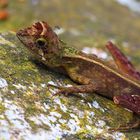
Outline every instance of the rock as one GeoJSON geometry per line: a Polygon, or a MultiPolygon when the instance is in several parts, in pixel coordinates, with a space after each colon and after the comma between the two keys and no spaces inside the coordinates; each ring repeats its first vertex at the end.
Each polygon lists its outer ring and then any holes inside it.
{"type": "MultiPolygon", "coordinates": [[[[47,85],[50,82],[56,85],[62,85],[62,86],[74,84],[69,78],[62,75],[54,72],[36,60],[28,51],[18,40],[13,32],[8,32],[6,33],[1,33],[0,36],[0,115],[0,139],[4,139],[8,140],[13,139],[26,139],[24,140],[33,139],[49,140],[60,139],[95,139],[99,138],[110,139],[124,139],[128,137],[125,133],[117,132],[109,132],[108,129],[110,127],[117,127],[124,124],[128,123],[133,118],[132,113],[122,108],[116,106],[112,101],[100,96],[94,94],[90,94],[86,95],[81,94],[66,96],[68,97],[62,95],[53,97],[52,94],[58,89],[52,88],[48,88],[47,85]]],[[[138,137],[140,133],[138,132],[132,132],[135,133],[135,137],[138,137]]]]}

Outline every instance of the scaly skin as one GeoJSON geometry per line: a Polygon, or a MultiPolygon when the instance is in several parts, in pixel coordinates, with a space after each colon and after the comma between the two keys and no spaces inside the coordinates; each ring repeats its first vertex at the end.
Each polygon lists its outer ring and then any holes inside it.
{"type": "MultiPolygon", "coordinates": [[[[121,105],[139,115],[140,115],[140,75],[135,69],[132,64],[128,60],[120,51],[115,45],[110,42],[106,45],[109,50],[113,56],[119,69],[119,70],[112,67],[93,55],[89,55],[75,49],[76,48],[69,47],[62,41],[58,37],[53,31],[49,25],[45,22],[37,22],[30,27],[17,31],[17,36],[20,40],[32,53],[36,55],[37,58],[49,67],[62,72],[66,74],[74,81],[82,85],[65,88],[61,88],[57,94],[62,93],[62,94],[77,93],[89,93],[96,92],[104,96],[114,100],[115,103],[121,105]]],[[[130,128],[137,127],[140,125],[140,121],[136,121],[136,122],[125,128],[129,129],[130,128]]]]}

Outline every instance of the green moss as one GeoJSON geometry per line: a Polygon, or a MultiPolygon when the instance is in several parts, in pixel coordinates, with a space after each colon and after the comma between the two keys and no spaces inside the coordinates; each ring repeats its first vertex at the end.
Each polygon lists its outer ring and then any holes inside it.
{"type": "Polygon", "coordinates": [[[3,114],[5,111],[5,107],[1,102],[0,104],[0,114],[3,114]]]}

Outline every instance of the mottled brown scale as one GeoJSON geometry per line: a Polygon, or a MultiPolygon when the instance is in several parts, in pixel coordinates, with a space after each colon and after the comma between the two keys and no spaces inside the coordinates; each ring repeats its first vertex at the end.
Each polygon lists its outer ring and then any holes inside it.
{"type": "MultiPolygon", "coordinates": [[[[132,83],[126,82],[126,80],[121,77],[118,76],[111,71],[109,71],[102,67],[97,64],[93,63],[94,62],[89,62],[89,61],[78,58],[73,58],[65,57],[67,58],[63,58],[63,63],[66,63],[67,61],[71,61],[71,65],[70,63],[66,64],[64,68],[66,68],[69,74],[69,70],[73,69],[73,67],[77,66],[77,68],[74,72],[75,75],[73,76],[69,75],[73,80],[81,84],[85,83],[81,80],[85,80],[83,79],[86,78],[86,84],[92,84],[90,83],[96,84],[99,90],[98,89],[99,94],[101,94],[107,97],[112,98],[115,96],[123,94],[127,94],[126,93],[130,95],[134,93],[138,95],[140,95],[140,87],[138,87],[132,83]],[[80,78],[77,78],[79,74],[80,78]],[[89,68],[90,69],[85,69],[85,68],[89,68]],[[75,76],[76,74],[77,76],[77,77],[75,76]]],[[[99,63],[101,63],[101,59],[100,62],[98,59],[99,63]]],[[[124,75],[124,77],[128,77],[126,76],[124,75]]],[[[83,56],[86,57],[86,55],[83,56]]],[[[96,61],[97,63],[97,60],[96,61]]]]}
{"type": "MultiPolygon", "coordinates": [[[[118,67],[118,70],[112,67],[94,55],[89,54],[89,55],[76,50],[75,48],[69,47],[62,41],[58,37],[53,31],[51,27],[45,22],[37,22],[30,27],[17,31],[17,36],[24,45],[41,61],[49,67],[57,71],[61,71],[63,73],[67,75],[74,81],[80,85],[64,88],[61,87],[57,94],[81,93],[95,93],[95,92],[106,97],[113,99],[115,103],[120,105],[130,110],[139,115],[140,115],[140,73],[136,71],[134,67],[130,61],[126,57],[112,42],[108,42],[106,46],[111,53],[118,67]],[[36,41],[41,38],[41,39],[45,40],[45,46],[38,47],[36,41]]],[[[126,127],[126,129],[138,127],[140,124],[140,120],[136,120],[131,126],[126,127]]]]}

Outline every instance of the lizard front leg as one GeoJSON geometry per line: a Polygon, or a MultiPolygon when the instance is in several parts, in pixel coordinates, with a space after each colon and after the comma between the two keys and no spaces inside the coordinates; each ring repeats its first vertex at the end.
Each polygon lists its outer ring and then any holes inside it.
{"type": "Polygon", "coordinates": [[[98,91],[99,87],[96,87],[98,86],[91,84],[87,84],[89,85],[77,85],[79,86],[75,85],[77,86],[67,87],[58,87],[59,89],[60,90],[53,95],[64,94],[66,95],[74,93],[89,93],[93,92],[98,91]]]}
{"type": "Polygon", "coordinates": [[[81,75],[77,72],[77,68],[75,68],[69,67],[67,70],[67,72],[70,78],[78,83],[82,83],[82,85],[77,85],[70,87],[59,87],[58,86],[59,90],[56,94],[64,94],[68,95],[66,94],[77,93],[89,93],[97,91],[99,92],[104,88],[100,86],[103,85],[98,83],[99,82],[93,82],[92,80],[92,83],[90,79],[85,77],[81,75]]]}

